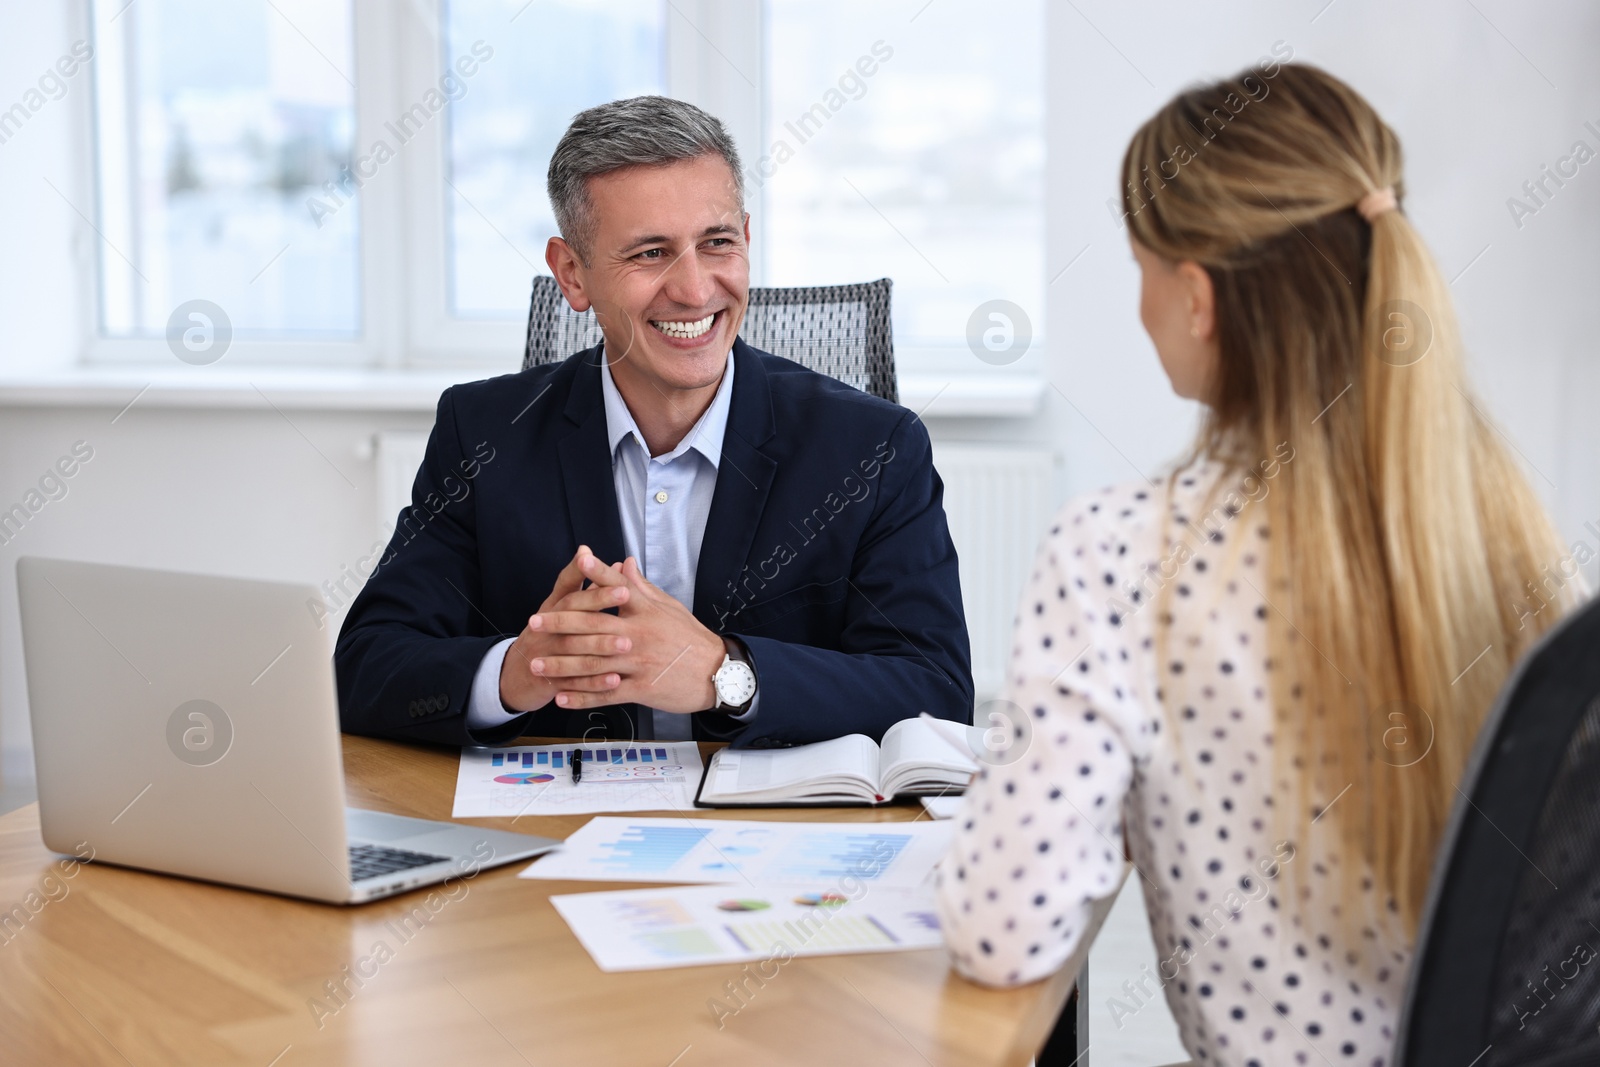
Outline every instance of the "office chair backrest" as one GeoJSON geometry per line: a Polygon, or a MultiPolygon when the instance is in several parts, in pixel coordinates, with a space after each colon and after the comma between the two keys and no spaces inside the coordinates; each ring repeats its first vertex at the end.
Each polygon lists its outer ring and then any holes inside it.
{"type": "Polygon", "coordinates": [[[1436,861],[1396,1040],[1393,1067],[1559,1067],[1600,1062],[1600,755],[1600,600],[1592,600],[1551,631],[1514,671],[1479,738],[1436,861]]]}
{"type": "MultiPolygon", "coordinates": [[[[882,398],[897,402],[898,394],[890,320],[891,281],[887,278],[865,283],[805,288],[751,288],[741,336],[749,345],[789,359],[882,398]]],[[[570,308],[552,276],[534,276],[523,368],[559,361],[600,342],[601,332],[593,312],[576,313],[570,308]]]]}

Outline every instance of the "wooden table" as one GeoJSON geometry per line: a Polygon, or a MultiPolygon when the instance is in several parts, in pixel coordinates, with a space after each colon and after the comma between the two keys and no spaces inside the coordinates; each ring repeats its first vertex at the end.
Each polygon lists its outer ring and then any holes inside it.
{"type": "MultiPolygon", "coordinates": [[[[1024,1065],[1043,1042],[1072,985],[1068,974],[1013,991],[985,990],[954,975],[942,951],[791,959],[764,985],[745,979],[744,1007],[718,1025],[711,1001],[733,1006],[726,984],[744,979],[746,964],[602,974],[547,900],[549,895],[622,886],[519,880],[520,862],[480,873],[403,940],[391,922],[425,904],[428,888],[356,908],[328,906],[95,864],[79,866],[68,880],[40,839],[36,804],[0,817],[0,912],[32,898],[36,909],[0,928],[0,1061],[7,1065],[248,1065],[254,1067],[373,1064],[588,1065],[1024,1065]],[[327,993],[330,980],[350,991],[335,999],[327,993]]],[[[455,750],[345,737],[347,799],[354,806],[448,820],[458,765],[455,750]]],[[[769,810],[760,817],[874,822],[912,820],[921,808],[769,810]]],[[[476,824],[564,838],[591,816],[464,820],[476,824]]],[[[702,812],[703,817],[751,817],[751,812],[702,812]]]]}

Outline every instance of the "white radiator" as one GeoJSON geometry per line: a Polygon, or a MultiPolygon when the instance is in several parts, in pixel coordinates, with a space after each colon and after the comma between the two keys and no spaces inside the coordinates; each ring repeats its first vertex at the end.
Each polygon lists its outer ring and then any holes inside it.
{"type": "Polygon", "coordinates": [[[944,505],[960,562],[961,590],[971,646],[977,702],[981,703],[1000,695],[1010,651],[1013,620],[1039,542],[1058,506],[1056,483],[1057,454],[1047,450],[962,444],[935,444],[933,448],[935,466],[945,485],[944,505]]]}
{"type": "MultiPolygon", "coordinates": [[[[1038,544],[1058,505],[1056,486],[1057,455],[1042,449],[934,443],[934,463],[945,484],[944,502],[953,539],[960,558],[961,588],[972,651],[977,699],[980,703],[999,695],[1010,650],[1013,617],[1038,544]]],[[[392,532],[398,511],[409,504],[412,484],[423,457],[428,434],[423,432],[395,431],[376,435],[377,498],[376,527],[382,537],[392,532]]]]}

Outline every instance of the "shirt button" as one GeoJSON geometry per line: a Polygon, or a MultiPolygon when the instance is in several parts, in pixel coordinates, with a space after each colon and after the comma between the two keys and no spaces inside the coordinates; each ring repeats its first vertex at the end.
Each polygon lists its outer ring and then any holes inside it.
{"type": "Polygon", "coordinates": [[[661,490],[656,493],[654,499],[659,503],[666,503],[670,497],[666,491],[661,490]]]}

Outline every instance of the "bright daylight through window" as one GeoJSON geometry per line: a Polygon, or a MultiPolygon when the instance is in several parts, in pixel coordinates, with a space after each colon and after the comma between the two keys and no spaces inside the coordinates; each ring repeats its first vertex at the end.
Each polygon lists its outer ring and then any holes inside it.
{"type": "Polygon", "coordinates": [[[355,98],[351,5],[330,0],[238,0],[223,6],[203,0],[96,0],[92,8],[95,36],[96,124],[101,333],[114,338],[161,336],[175,307],[201,297],[225,308],[236,333],[272,338],[349,337],[360,333],[359,199],[350,197],[329,214],[310,206],[349,161],[355,138],[355,98]]]}

